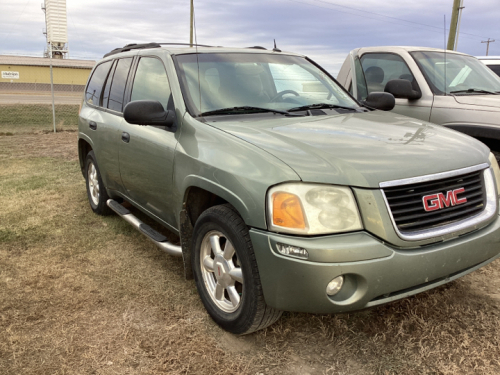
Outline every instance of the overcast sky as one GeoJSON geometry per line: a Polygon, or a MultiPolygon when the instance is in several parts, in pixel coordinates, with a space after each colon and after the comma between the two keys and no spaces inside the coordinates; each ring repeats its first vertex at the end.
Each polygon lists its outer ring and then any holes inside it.
{"type": "MultiPolygon", "coordinates": [[[[366,0],[358,2],[347,0],[195,0],[197,42],[203,44],[242,47],[258,45],[271,49],[275,38],[279,48],[308,55],[333,73],[337,73],[348,52],[356,47],[384,45],[424,46],[441,48],[445,45],[444,26],[444,17],[449,28],[453,0],[402,0],[396,1],[366,0]]],[[[68,31],[70,58],[99,59],[104,53],[128,43],[141,42],[189,42],[189,0],[67,0],[68,31]]],[[[42,0],[2,0],[0,4],[0,54],[14,54],[34,56],[42,56],[45,45],[45,36],[41,33],[45,26],[45,19],[41,7],[42,0]]],[[[497,41],[490,44],[490,55],[500,55],[500,0],[464,0],[458,47],[459,51],[475,55],[485,55],[486,44],[480,42],[491,38],[497,41]]]]}

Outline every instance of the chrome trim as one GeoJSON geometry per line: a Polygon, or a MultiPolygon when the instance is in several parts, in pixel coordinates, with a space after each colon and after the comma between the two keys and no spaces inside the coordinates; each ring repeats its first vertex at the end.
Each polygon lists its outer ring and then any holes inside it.
{"type": "Polygon", "coordinates": [[[397,180],[388,181],[379,183],[380,188],[394,187],[398,186],[424,182],[429,181],[437,180],[469,173],[485,169],[491,166],[487,163],[483,163],[478,165],[461,169],[450,171],[429,175],[420,176],[397,180]]]}
{"type": "MultiPolygon", "coordinates": [[[[468,231],[476,228],[481,224],[492,218],[497,212],[498,199],[496,192],[494,178],[492,168],[486,163],[480,165],[459,170],[432,175],[418,177],[411,179],[401,180],[399,181],[418,180],[418,182],[430,181],[443,178],[455,176],[455,172],[465,170],[464,174],[473,172],[482,169],[478,167],[486,168],[483,173],[486,195],[486,201],[484,210],[478,214],[463,220],[436,228],[417,231],[409,233],[401,232],[397,226],[387,199],[384,190],[381,189],[382,195],[389,213],[390,219],[397,234],[402,240],[413,241],[425,240],[430,238],[464,233],[468,231]],[[434,176],[440,176],[436,178],[431,178],[434,176]]],[[[402,185],[410,184],[415,182],[402,183],[402,185]]],[[[398,185],[384,185],[387,186],[400,186],[398,185]]]]}

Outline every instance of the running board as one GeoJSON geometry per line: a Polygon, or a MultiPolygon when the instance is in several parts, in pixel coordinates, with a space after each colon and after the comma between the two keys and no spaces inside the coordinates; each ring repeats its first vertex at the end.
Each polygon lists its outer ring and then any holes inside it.
{"type": "Polygon", "coordinates": [[[169,242],[167,238],[149,226],[145,224],[136,217],[130,211],[114,200],[108,198],[107,206],[129,223],[136,229],[145,235],[149,239],[157,246],[162,250],[173,256],[182,256],[182,250],[181,246],[174,245],[169,242]]]}

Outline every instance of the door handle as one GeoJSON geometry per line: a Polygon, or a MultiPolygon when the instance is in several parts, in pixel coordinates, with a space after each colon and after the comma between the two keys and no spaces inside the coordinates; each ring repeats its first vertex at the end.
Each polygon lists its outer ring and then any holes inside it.
{"type": "Polygon", "coordinates": [[[123,132],[122,135],[121,139],[126,143],[129,143],[130,139],[130,137],[129,133],[123,132]]]}
{"type": "Polygon", "coordinates": [[[93,130],[96,130],[97,129],[97,125],[96,122],[92,121],[90,121],[89,124],[89,128],[93,130]]]}

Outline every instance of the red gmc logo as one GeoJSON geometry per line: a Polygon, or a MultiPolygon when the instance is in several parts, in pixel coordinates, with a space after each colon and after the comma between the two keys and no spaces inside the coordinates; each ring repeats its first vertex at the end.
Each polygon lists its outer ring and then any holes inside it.
{"type": "Polygon", "coordinates": [[[459,205],[467,202],[467,198],[458,198],[458,194],[465,192],[464,188],[457,189],[446,192],[446,197],[443,193],[439,193],[425,196],[422,199],[425,211],[433,211],[441,209],[447,207],[459,205]]]}

